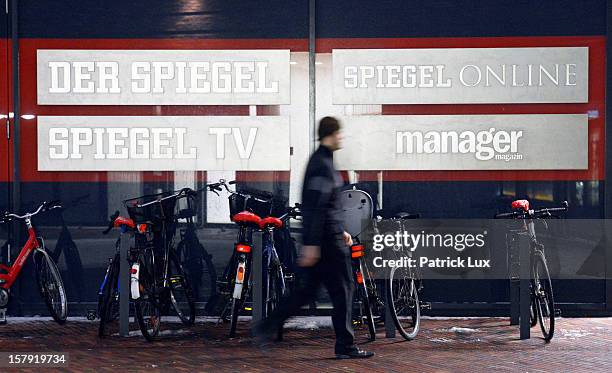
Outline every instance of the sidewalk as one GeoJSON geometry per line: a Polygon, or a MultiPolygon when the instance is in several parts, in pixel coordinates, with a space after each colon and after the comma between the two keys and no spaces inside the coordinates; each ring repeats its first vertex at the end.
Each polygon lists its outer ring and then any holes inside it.
{"type": "Polygon", "coordinates": [[[248,322],[241,323],[236,340],[227,338],[227,326],[199,319],[194,327],[186,328],[177,322],[165,322],[160,340],[154,343],[147,343],[135,328],[130,337],[124,338],[114,335],[101,340],[97,338],[97,323],[80,318],[69,319],[66,325],[60,326],[49,319],[10,318],[8,325],[0,326],[0,352],[38,352],[61,351],[69,353],[70,362],[67,368],[58,369],[46,368],[0,369],[3,372],[174,372],[274,372],[385,372],[608,372],[612,370],[612,318],[558,319],[555,336],[551,344],[545,344],[538,328],[532,328],[532,340],[519,341],[518,327],[510,327],[507,319],[497,318],[453,319],[423,319],[420,335],[413,341],[404,341],[400,338],[386,339],[381,325],[377,341],[366,344],[366,330],[357,330],[358,340],[363,347],[376,352],[374,359],[356,361],[332,360],[333,332],[329,327],[329,317],[297,319],[285,334],[285,340],[263,349],[253,344],[249,337],[248,322]]]}

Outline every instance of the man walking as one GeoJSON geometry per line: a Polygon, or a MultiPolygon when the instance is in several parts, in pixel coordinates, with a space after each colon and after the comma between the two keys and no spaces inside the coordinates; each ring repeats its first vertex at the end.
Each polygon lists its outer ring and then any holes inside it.
{"type": "Polygon", "coordinates": [[[354,333],[352,325],[352,305],[354,284],[352,278],[350,254],[351,236],[343,229],[341,208],[339,198],[339,190],[343,184],[341,176],[334,168],[332,153],[341,147],[341,130],[339,121],[332,117],[325,117],[319,122],[318,134],[320,146],[311,157],[307,166],[302,191],[303,245],[298,260],[299,269],[296,290],[288,300],[280,305],[269,317],[255,328],[255,333],[261,336],[271,336],[283,326],[285,320],[296,313],[302,305],[306,304],[315,298],[321,283],[327,288],[333,305],[332,321],[336,336],[335,353],[338,359],[365,358],[373,357],[374,353],[359,349],[354,342],[354,333]]]}

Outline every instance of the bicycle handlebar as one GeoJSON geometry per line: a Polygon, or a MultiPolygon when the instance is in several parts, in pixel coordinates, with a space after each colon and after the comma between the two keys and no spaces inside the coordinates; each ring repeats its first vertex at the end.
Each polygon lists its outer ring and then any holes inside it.
{"type": "Polygon", "coordinates": [[[114,227],[114,223],[118,216],[119,216],[120,213],[117,209],[114,214],[109,217],[109,223],[106,229],[102,232],[104,235],[108,234],[113,227],[114,227]]]}
{"type": "Polygon", "coordinates": [[[521,211],[515,211],[508,213],[502,213],[494,215],[494,218],[515,218],[519,219],[538,218],[546,217],[551,215],[551,212],[561,212],[568,211],[568,201],[563,201],[561,207],[545,208],[537,210],[521,211]]]}
{"type": "Polygon", "coordinates": [[[57,200],[47,202],[43,202],[34,212],[30,212],[23,215],[19,215],[11,213],[5,212],[3,219],[5,221],[11,220],[11,218],[22,219],[28,219],[42,212],[46,212],[50,210],[58,208],[62,208],[61,201],[57,200]]]}

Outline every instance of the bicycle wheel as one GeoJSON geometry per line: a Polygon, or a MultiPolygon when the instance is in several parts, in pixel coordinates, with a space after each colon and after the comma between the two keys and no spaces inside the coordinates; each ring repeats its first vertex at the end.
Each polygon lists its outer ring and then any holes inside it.
{"type": "Polygon", "coordinates": [[[59,271],[55,263],[43,248],[35,251],[34,259],[36,271],[37,280],[40,292],[47,306],[52,317],[57,323],[62,324],[66,322],[68,310],[68,305],[66,293],[59,271]]]}
{"type": "Polygon", "coordinates": [[[542,253],[537,253],[534,257],[533,269],[534,269],[533,291],[535,298],[535,302],[537,306],[537,312],[538,318],[545,341],[549,341],[553,338],[555,322],[555,309],[552,286],[550,277],[545,258],[542,253]]]}
{"type": "Polygon", "coordinates": [[[168,274],[170,290],[170,300],[173,308],[183,323],[187,325],[193,325],[195,321],[195,304],[192,291],[187,277],[175,253],[171,251],[169,257],[168,274]]]}
{"type": "Polygon", "coordinates": [[[278,306],[283,296],[283,292],[281,280],[282,271],[278,264],[270,268],[268,275],[269,280],[267,289],[264,289],[265,311],[264,318],[267,318],[278,306]]]}
{"type": "Polygon", "coordinates": [[[138,277],[139,296],[135,303],[136,318],[140,329],[143,335],[147,341],[153,341],[159,333],[161,322],[161,311],[159,305],[156,287],[153,253],[149,252],[139,254],[137,262],[139,266],[138,277]]]}
{"type": "Polygon", "coordinates": [[[212,255],[208,253],[202,244],[197,241],[191,242],[185,239],[178,244],[176,252],[182,266],[185,271],[194,296],[194,300],[202,300],[206,303],[205,308],[206,313],[211,314],[218,296],[217,291],[217,274],[212,259],[212,255]]]}
{"type": "Polygon", "coordinates": [[[418,333],[420,326],[420,306],[417,285],[408,268],[393,267],[391,271],[388,283],[388,302],[393,320],[396,327],[399,332],[405,339],[410,340],[414,339],[418,333]]]}
{"type": "Polygon", "coordinates": [[[369,335],[369,339],[373,342],[376,338],[376,333],[373,313],[372,310],[372,305],[370,301],[367,285],[369,281],[367,273],[363,271],[363,267],[361,259],[359,261],[359,271],[357,275],[357,292],[358,298],[361,302],[361,315],[365,322],[368,328],[369,335]]]}
{"type": "Polygon", "coordinates": [[[101,289],[99,297],[98,312],[100,320],[98,333],[99,337],[104,337],[107,324],[115,320],[118,312],[118,304],[117,300],[118,296],[118,280],[119,268],[118,254],[109,264],[101,289]]]}

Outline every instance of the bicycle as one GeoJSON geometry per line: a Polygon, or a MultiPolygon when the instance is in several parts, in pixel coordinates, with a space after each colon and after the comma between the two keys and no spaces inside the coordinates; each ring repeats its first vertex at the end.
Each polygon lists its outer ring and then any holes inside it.
{"type": "MultiPolygon", "coordinates": [[[[97,312],[99,319],[99,324],[98,333],[99,337],[104,337],[107,324],[117,319],[119,315],[119,298],[120,286],[119,281],[120,259],[120,237],[115,242],[116,250],[115,255],[110,259],[102,282],[98,292],[98,305],[97,312]]],[[[119,210],[110,216],[108,228],[101,232],[105,235],[108,234],[113,227],[118,228],[124,233],[130,230],[136,230],[136,226],[132,219],[126,218],[119,215],[119,210]]]]}
{"type": "Polygon", "coordinates": [[[562,202],[562,207],[547,208],[536,210],[530,209],[528,200],[517,200],[512,202],[511,207],[514,211],[509,213],[504,213],[496,214],[494,218],[506,218],[522,220],[521,231],[528,232],[530,243],[530,261],[531,265],[530,270],[530,323],[533,328],[539,322],[545,341],[549,342],[554,336],[555,319],[556,313],[552,285],[544,250],[544,245],[538,242],[535,230],[535,219],[559,218],[551,213],[568,211],[568,205],[567,201],[562,202]]]}
{"type": "Polygon", "coordinates": [[[261,219],[259,227],[262,231],[262,262],[264,267],[263,274],[264,278],[263,281],[264,287],[263,298],[264,300],[263,317],[266,318],[274,311],[287,291],[286,280],[293,281],[294,277],[293,274],[286,273],[286,268],[280,259],[275,246],[274,237],[274,231],[284,227],[289,219],[301,216],[300,208],[301,204],[297,204],[293,207],[288,208],[285,214],[277,218],[271,216],[261,219]]]}
{"type": "Polygon", "coordinates": [[[267,216],[271,213],[272,205],[272,195],[266,192],[249,190],[249,193],[233,191],[228,187],[236,182],[221,179],[217,185],[224,187],[229,194],[230,212],[230,219],[239,226],[239,230],[230,261],[226,267],[222,276],[218,282],[220,295],[224,298],[223,307],[220,313],[219,320],[229,320],[230,324],[229,338],[235,338],[238,318],[245,305],[246,301],[251,289],[250,275],[251,271],[253,243],[253,232],[261,229],[262,220],[261,215],[267,216]]]}
{"type": "Polygon", "coordinates": [[[153,341],[159,333],[162,314],[171,306],[185,325],[193,325],[195,321],[195,304],[191,288],[173,244],[175,216],[174,212],[177,200],[185,197],[196,192],[187,187],[177,192],[166,192],[129,199],[123,202],[131,218],[138,228],[135,237],[135,260],[131,270],[131,295],[135,302],[136,318],[142,333],[146,340],[153,341]]]}
{"type": "MultiPolygon", "coordinates": [[[[177,225],[179,226],[180,240],[176,247],[176,252],[180,262],[187,274],[187,279],[191,286],[196,299],[203,291],[206,304],[205,312],[210,313],[212,305],[217,296],[217,276],[212,257],[198,239],[194,219],[196,215],[196,195],[191,193],[187,195],[187,207],[180,210],[176,216],[177,225]],[[181,223],[179,220],[185,220],[181,223]]],[[[195,192],[198,193],[207,189],[217,194],[218,186],[216,184],[210,184],[195,192]]]]}
{"type": "MultiPolygon", "coordinates": [[[[416,337],[420,329],[421,314],[421,310],[430,306],[420,300],[419,295],[423,288],[421,272],[419,268],[405,267],[392,267],[387,282],[387,301],[392,319],[399,333],[407,340],[412,340],[416,337]]],[[[400,232],[406,231],[405,224],[406,220],[419,218],[421,214],[412,214],[401,212],[393,216],[389,221],[396,224],[400,232]]],[[[412,251],[405,250],[403,246],[398,246],[393,250],[396,254],[396,259],[402,256],[412,257],[412,251]]]]}
{"type": "Polygon", "coordinates": [[[57,266],[46,250],[43,238],[38,236],[32,222],[32,218],[40,213],[46,212],[61,207],[60,201],[44,202],[34,211],[21,215],[6,212],[0,221],[5,224],[13,219],[23,220],[28,230],[28,239],[14,262],[10,267],[0,263],[0,270],[6,273],[0,273],[0,321],[6,324],[5,310],[9,300],[10,289],[20,274],[24,264],[29,255],[33,252],[33,257],[38,286],[41,294],[53,319],[59,324],[64,324],[67,318],[68,310],[68,303],[65,289],[57,266]]]}
{"type": "Polygon", "coordinates": [[[368,268],[367,263],[364,259],[365,253],[365,246],[360,243],[358,236],[353,237],[354,244],[351,247],[351,257],[354,280],[356,287],[356,291],[353,302],[358,306],[359,313],[353,317],[354,324],[364,324],[364,319],[369,333],[369,339],[373,342],[376,338],[375,315],[379,317],[380,313],[379,311],[381,304],[384,308],[376,286],[376,282],[372,277],[371,273],[368,268]]]}

